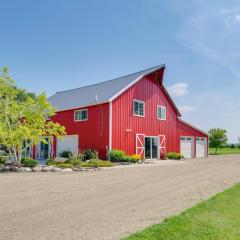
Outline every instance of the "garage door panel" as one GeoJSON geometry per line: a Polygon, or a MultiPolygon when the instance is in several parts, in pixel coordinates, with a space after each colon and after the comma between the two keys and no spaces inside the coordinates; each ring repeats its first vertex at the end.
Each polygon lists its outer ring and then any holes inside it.
{"type": "Polygon", "coordinates": [[[75,155],[79,154],[78,153],[78,135],[66,135],[61,138],[57,138],[57,156],[58,156],[64,151],[70,151],[75,155]]]}
{"type": "Polygon", "coordinates": [[[192,158],[193,156],[193,141],[192,137],[181,137],[180,142],[180,150],[181,154],[185,157],[183,158],[192,158]]]}
{"type": "Polygon", "coordinates": [[[207,153],[207,149],[206,138],[197,138],[196,141],[196,156],[199,157],[205,157],[207,153]]]}

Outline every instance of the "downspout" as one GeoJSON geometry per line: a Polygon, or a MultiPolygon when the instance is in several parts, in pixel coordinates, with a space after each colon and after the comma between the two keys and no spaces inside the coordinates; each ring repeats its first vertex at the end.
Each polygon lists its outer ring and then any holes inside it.
{"type": "Polygon", "coordinates": [[[112,148],[112,101],[110,101],[109,104],[109,139],[108,154],[108,158],[110,161],[110,152],[112,148]]]}

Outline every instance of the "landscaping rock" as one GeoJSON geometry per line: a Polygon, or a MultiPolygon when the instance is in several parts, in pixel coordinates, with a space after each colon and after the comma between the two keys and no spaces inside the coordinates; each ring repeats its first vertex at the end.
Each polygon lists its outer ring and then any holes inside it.
{"type": "Polygon", "coordinates": [[[49,172],[53,170],[53,166],[44,166],[42,170],[44,172],[49,172]]]}
{"type": "Polygon", "coordinates": [[[32,169],[28,167],[21,167],[23,168],[18,168],[22,170],[22,172],[32,172],[32,169]]]}
{"type": "Polygon", "coordinates": [[[58,167],[55,167],[55,165],[52,169],[53,172],[61,172],[62,169],[58,167]]]}
{"type": "Polygon", "coordinates": [[[15,166],[12,166],[11,169],[12,172],[18,172],[19,167],[15,166]]]}
{"type": "Polygon", "coordinates": [[[80,171],[80,168],[74,167],[71,169],[74,171],[80,171]]]}
{"type": "Polygon", "coordinates": [[[61,172],[72,172],[74,171],[70,168],[64,168],[66,169],[62,169],[61,172]]]}
{"type": "Polygon", "coordinates": [[[32,171],[35,172],[42,172],[43,171],[43,167],[39,166],[37,166],[33,168],[32,171]]]}
{"type": "Polygon", "coordinates": [[[99,170],[99,168],[92,167],[88,167],[84,168],[84,167],[79,170],[81,171],[92,171],[99,170]]]}
{"type": "Polygon", "coordinates": [[[4,165],[0,165],[0,172],[5,172],[5,166],[4,165]]]}
{"type": "Polygon", "coordinates": [[[5,165],[4,167],[4,171],[11,171],[12,166],[10,165],[5,165]]]}

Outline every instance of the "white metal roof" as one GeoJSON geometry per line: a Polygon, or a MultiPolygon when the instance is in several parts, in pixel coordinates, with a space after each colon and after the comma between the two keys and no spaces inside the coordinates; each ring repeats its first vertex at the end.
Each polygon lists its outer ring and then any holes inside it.
{"type": "Polygon", "coordinates": [[[63,91],[58,92],[48,98],[48,101],[59,111],[83,107],[86,106],[93,105],[110,101],[114,99],[129,87],[139,80],[143,77],[164,67],[166,65],[158,65],[158,66],[128,75],[111,80],[87,86],[69,90],[63,91]]]}

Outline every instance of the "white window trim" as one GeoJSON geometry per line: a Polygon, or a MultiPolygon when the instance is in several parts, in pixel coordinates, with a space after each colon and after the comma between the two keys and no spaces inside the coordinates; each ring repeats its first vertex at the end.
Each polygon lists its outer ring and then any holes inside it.
{"type": "Polygon", "coordinates": [[[133,115],[139,117],[145,117],[145,102],[140,100],[134,99],[133,100],[133,115]],[[134,107],[134,103],[136,102],[143,103],[143,115],[141,115],[135,114],[134,107]]]}
{"type": "Polygon", "coordinates": [[[75,110],[74,112],[74,122],[85,121],[89,120],[88,119],[88,109],[77,109],[79,110],[75,110]],[[87,111],[87,118],[82,120],[76,120],[76,114],[75,113],[78,112],[82,112],[83,111],[87,111]]]}
{"type": "Polygon", "coordinates": [[[157,105],[157,119],[162,121],[166,121],[167,117],[167,110],[166,106],[161,105],[157,105]],[[160,118],[158,115],[158,109],[160,108],[164,108],[165,110],[165,118],[160,118]]]}

